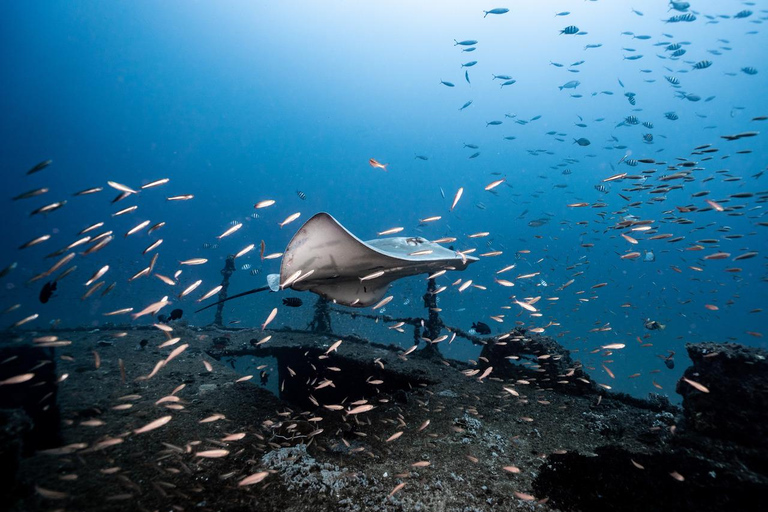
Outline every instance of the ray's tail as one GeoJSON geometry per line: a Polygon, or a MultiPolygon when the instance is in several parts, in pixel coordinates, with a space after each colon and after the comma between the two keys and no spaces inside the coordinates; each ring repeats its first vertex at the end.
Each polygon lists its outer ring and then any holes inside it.
{"type": "Polygon", "coordinates": [[[197,313],[220,304],[239,298],[252,294],[268,290],[270,290],[270,286],[263,286],[258,288],[257,288],[240,293],[214,303],[208,305],[195,311],[197,313]]]}

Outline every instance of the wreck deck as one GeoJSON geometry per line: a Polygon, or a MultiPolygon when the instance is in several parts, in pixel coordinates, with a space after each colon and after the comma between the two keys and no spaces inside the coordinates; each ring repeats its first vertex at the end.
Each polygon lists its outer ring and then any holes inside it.
{"type": "MultiPolygon", "coordinates": [[[[62,420],[55,442],[22,435],[9,438],[7,432],[29,433],[31,427],[18,406],[5,412],[4,467],[17,467],[11,500],[2,505],[11,510],[257,510],[616,510],[742,509],[763,491],[768,480],[759,470],[760,455],[745,467],[738,459],[716,460],[696,441],[698,434],[684,432],[682,411],[658,397],[648,402],[610,393],[585,382],[578,394],[555,382],[541,365],[515,365],[481,379],[484,368],[417,352],[404,356],[401,348],[370,344],[354,336],[345,338],[335,351],[327,352],[338,337],[299,332],[212,329],[177,326],[173,334],[182,340],[165,348],[158,348],[168,337],[159,330],[127,329],[34,333],[36,337],[51,335],[73,343],[57,348],[35,348],[37,360],[48,360],[47,375],[69,376],[58,385],[54,404],[62,420]],[[243,381],[228,362],[240,357],[274,357],[281,396],[275,396],[253,379],[243,381]],[[136,430],[165,415],[171,418],[165,425],[142,434],[136,430]],[[265,479],[256,485],[238,486],[243,477],[265,471],[265,479]],[[148,378],[169,353],[183,344],[190,346],[148,378]],[[346,414],[362,399],[374,409],[360,414],[346,414]],[[228,450],[224,457],[209,458],[197,454],[211,450],[228,450]],[[241,440],[223,441],[226,435],[245,434],[241,440]],[[686,479],[680,482],[669,475],[676,472],[686,479]],[[147,348],[137,350],[143,338],[147,348]]],[[[5,334],[2,359],[30,341],[17,341],[5,334]]],[[[9,365],[3,365],[0,380],[13,375],[9,365]]]]}

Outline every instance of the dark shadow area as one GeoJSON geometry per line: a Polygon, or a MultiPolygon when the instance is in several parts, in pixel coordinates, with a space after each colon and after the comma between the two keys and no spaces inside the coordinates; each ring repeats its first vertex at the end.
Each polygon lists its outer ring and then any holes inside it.
{"type": "Polygon", "coordinates": [[[418,372],[408,373],[397,370],[376,362],[376,358],[370,355],[372,345],[368,343],[357,343],[347,337],[346,347],[355,346],[359,349],[350,354],[341,355],[333,351],[326,355],[327,349],[318,343],[303,345],[270,344],[256,345],[257,339],[250,340],[251,348],[215,348],[207,352],[216,359],[225,359],[233,357],[274,357],[277,361],[277,384],[280,399],[303,409],[310,410],[318,406],[311,399],[323,404],[348,404],[357,400],[366,399],[382,394],[405,400],[405,393],[418,386],[432,384],[434,380],[418,372]]]}
{"type": "Polygon", "coordinates": [[[0,381],[28,373],[35,374],[32,379],[21,384],[10,384],[0,387],[0,410],[7,410],[2,416],[1,430],[14,429],[16,439],[20,433],[24,456],[38,450],[60,445],[60,420],[57,399],[58,388],[55,361],[53,349],[24,346],[0,348],[0,381]]]}
{"type": "Polygon", "coordinates": [[[651,454],[630,453],[617,446],[607,446],[597,450],[597,457],[570,453],[552,456],[532,485],[536,494],[549,497],[552,505],[564,511],[614,512],[620,510],[624,512],[669,512],[715,510],[734,512],[759,510],[768,488],[763,482],[743,478],[743,474],[723,470],[721,465],[709,460],[683,454],[666,452],[651,454]],[[674,472],[684,476],[683,482],[670,475],[674,472]],[[645,469],[638,468],[633,461],[645,469]]]}

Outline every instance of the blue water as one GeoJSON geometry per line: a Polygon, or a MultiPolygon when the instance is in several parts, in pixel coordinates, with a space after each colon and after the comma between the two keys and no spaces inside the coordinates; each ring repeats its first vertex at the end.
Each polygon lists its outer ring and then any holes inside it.
{"type": "MultiPolygon", "coordinates": [[[[514,2],[507,14],[482,18],[487,6],[470,2],[412,3],[292,2],[288,3],[90,2],[37,4],[7,1],[0,6],[0,141],[0,187],[9,199],[3,205],[1,268],[16,260],[18,268],[2,280],[2,307],[22,305],[1,319],[7,325],[36,312],[41,316],[28,326],[42,329],[57,318],[64,326],[104,324],[104,312],[126,307],[141,308],[202,278],[202,287],[177,304],[194,325],[212,321],[211,311],[193,317],[194,299],[218,284],[225,256],[264,239],[268,252],[281,252],[297,228],[315,212],[327,211],[363,240],[394,226],[406,227],[402,235],[457,236],[456,249],[503,250],[502,256],[483,258],[462,274],[439,278],[450,289],[439,296],[445,323],[466,329],[480,319],[500,333],[516,325],[547,327],[545,332],[576,353],[598,382],[641,396],[651,391],[671,394],[685,365],[685,342],[728,341],[764,346],[765,305],[766,289],[766,221],[759,196],[721,203],[738,211],[679,213],[675,206],[709,207],[705,200],[724,200],[731,194],[767,190],[768,177],[752,177],[766,167],[765,134],[728,143],[720,136],[763,129],[768,85],[764,2],[693,1],[694,22],[664,23],[672,14],[662,2],[514,2]],[[75,259],[78,270],[60,283],[59,295],[43,306],[36,298],[43,281],[24,284],[56,261],[43,256],[76,240],[78,231],[100,220],[118,236],[104,251],[75,259]],[[608,194],[593,187],[612,174],[657,169],[645,183],[656,187],[667,166],[618,164],[623,157],[699,161],[691,182],[665,182],[684,187],[664,194],[625,191],[639,181],[607,182],[608,194]],[[185,268],[175,289],[152,277],[126,281],[149,263],[141,250],[162,237],[157,272],[172,276],[182,259],[208,257],[207,265],[185,268]],[[673,244],[634,232],[640,243],[632,247],[613,226],[630,214],[684,240],[673,244]],[[104,280],[118,283],[112,294],[80,300],[86,280],[105,263],[111,266],[104,280]],[[167,176],[171,183],[111,205],[117,191],[105,186],[108,179],[134,187],[167,176]],[[127,230],[146,219],[168,223],[159,232],[122,238],[127,230]],[[541,297],[541,318],[532,317],[508,298],[541,297]],[[66,198],[66,207],[47,216],[28,216],[34,208],[66,198]],[[653,251],[657,261],[623,260],[618,256],[632,249],[653,251]],[[517,282],[513,289],[494,284],[495,271],[513,263],[518,267],[500,276],[517,282]],[[10,197],[44,185],[52,190],[44,196],[13,202],[10,197]],[[460,277],[487,287],[459,292],[449,285],[460,277]],[[687,53],[675,61],[659,42],[680,43],[687,53]],[[47,232],[53,239],[20,252],[18,245],[47,232]],[[278,201],[253,220],[254,204],[264,198],[278,201]],[[36,162],[51,158],[54,164],[37,174],[24,175],[36,162]],[[235,235],[217,241],[233,220],[246,224],[235,235]],[[708,143],[721,151],[707,155],[690,155],[694,147],[708,143]],[[706,237],[721,240],[702,251],[685,251],[706,237]],[[596,349],[611,342],[627,346],[609,357],[596,349]],[[675,350],[677,366],[669,371],[658,356],[675,350]],[[475,52],[462,52],[453,39],[478,41],[475,52]],[[98,185],[106,188],[98,194],[72,198],[71,193],[98,185]],[[654,126],[619,126],[630,114],[654,126]],[[492,74],[510,75],[517,83],[502,88],[492,74]],[[645,330],[646,317],[667,325],[665,330],[645,330]],[[192,201],[166,202],[166,196],[194,193],[192,201]],[[117,218],[110,214],[135,203],[139,210],[117,218]],[[277,223],[298,211],[301,219],[280,229],[277,223]],[[483,187],[502,176],[507,181],[489,194],[483,187]],[[732,254],[727,260],[702,260],[718,250],[732,254]],[[448,210],[459,186],[465,191],[454,212],[448,210]],[[697,103],[676,97],[676,90],[701,96],[697,103]],[[440,215],[442,220],[419,228],[419,218],[440,215]],[[559,35],[568,25],[576,25],[585,35],[559,35]],[[755,250],[759,256],[734,263],[732,257],[755,250]],[[370,157],[388,165],[388,172],[367,165],[370,157]],[[578,202],[607,204],[600,208],[566,206],[578,202]],[[572,79],[582,83],[575,89],[557,89],[572,79]],[[692,70],[702,59],[713,62],[708,69],[692,70]],[[465,235],[488,230],[489,237],[470,239],[465,235]],[[617,378],[611,379],[600,366],[605,360],[617,378]],[[587,148],[572,143],[583,136],[592,142],[587,148]],[[754,12],[748,18],[733,18],[743,8],[754,12]],[[620,193],[641,204],[630,208],[620,193]],[[678,121],[666,120],[664,112],[676,112],[678,121]],[[488,317],[505,313],[503,325],[488,317]],[[543,226],[529,226],[536,219],[549,219],[543,226]],[[680,79],[677,90],[664,76],[680,79]],[[610,323],[611,331],[589,332],[610,323]],[[537,271],[534,279],[513,279],[537,271]],[[635,107],[624,94],[635,93],[635,107]]],[[[260,294],[225,307],[225,320],[259,326],[284,295],[260,294]]],[[[421,316],[422,277],[396,282],[387,314],[421,316]]],[[[256,251],[238,261],[263,270],[257,277],[240,270],[232,277],[231,293],[262,285],[266,274],[279,270],[279,260],[261,262],[256,251]]],[[[380,341],[410,345],[412,337],[364,321],[338,323],[380,341]]],[[[305,328],[312,311],[281,308],[275,324],[305,328]]],[[[474,358],[479,351],[460,339],[441,349],[452,358],[474,358]]]]}

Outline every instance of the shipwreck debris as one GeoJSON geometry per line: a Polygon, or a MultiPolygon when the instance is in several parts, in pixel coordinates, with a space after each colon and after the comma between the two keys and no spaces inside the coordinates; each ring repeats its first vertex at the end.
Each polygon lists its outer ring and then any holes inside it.
{"type": "MultiPolygon", "coordinates": [[[[228,289],[230,276],[236,271],[235,262],[235,255],[229,255],[226,259],[224,268],[220,271],[223,277],[221,284],[221,289],[218,295],[218,301],[224,301],[227,297],[227,291],[228,289]]],[[[219,326],[223,326],[223,302],[218,303],[214,319],[214,325],[219,326]]]]}

